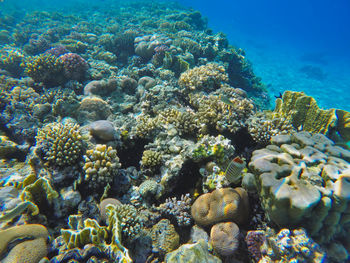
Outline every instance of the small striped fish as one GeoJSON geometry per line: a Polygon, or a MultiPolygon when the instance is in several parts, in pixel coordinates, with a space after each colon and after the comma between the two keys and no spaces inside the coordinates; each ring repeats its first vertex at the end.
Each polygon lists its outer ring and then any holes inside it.
{"type": "Polygon", "coordinates": [[[225,172],[225,176],[230,183],[234,183],[234,184],[238,183],[241,178],[241,174],[246,165],[246,162],[242,159],[239,157],[235,157],[228,165],[225,172]]]}

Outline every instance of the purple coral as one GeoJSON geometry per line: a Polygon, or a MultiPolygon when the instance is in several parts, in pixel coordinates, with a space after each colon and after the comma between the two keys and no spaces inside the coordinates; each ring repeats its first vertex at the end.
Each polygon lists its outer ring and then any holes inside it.
{"type": "Polygon", "coordinates": [[[247,246],[249,252],[256,262],[260,262],[259,261],[262,257],[261,247],[264,243],[266,239],[266,235],[264,231],[260,230],[256,230],[252,231],[248,231],[248,232],[245,239],[247,246]]]}
{"type": "Polygon", "coordinates": [[[72,80],[80,80],[84,79],[86,71],[87,71],[88,67],[88,63],[79,55],[75,53],[67,53],[60,56],[59,59],[63,64],[64,68],[64,72],[67,79],[72,80]]]}
{"type": "Polygon", "coordinates": [[[59,45],[55,47],[53,47],[49,49],[44,53],[48,54],[53,55],[56,57],[58,57],[64,54],[69,53],[69,52],[63,45],[59,45]]]}
{"type": "Polygon", "coordinates": [[[185,194],[187,195],[182,195],[180,201],[179,199],[178,201],[176,197],[166,199],[165,203],[161,204],[159,208],[161,209],[162,213],[173,217],[176,219],[178,226],[187,226],[191,224],[191,217],[190,213],[191,203],[191,199],[189,194],[185,194]]]}

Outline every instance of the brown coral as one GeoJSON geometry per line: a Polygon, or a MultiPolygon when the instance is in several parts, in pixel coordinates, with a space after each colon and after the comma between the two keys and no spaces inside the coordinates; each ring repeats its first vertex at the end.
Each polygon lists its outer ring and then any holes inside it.
{"type": "Polygon", "coordinates": [[[239,228],[235,223],[231,222],[226,222],[224,223],[219,223],[215,225],[211,228],[210,239],[211,237],[211,242],[215,250],[216,251],[222,256],[227,256],[231,255],[235,253],[239,246],[239,235],[240,233],[239,228]]]}
{"type": "Polygon", "coordinates": [[[197,224],[204,226],[209,226],[221,222],[229,220],[234,222],[238,224],[243,224],[248,219],[249,213],[249,205],[248,196],[246,192],[243,188],[223,188],[221,189],[217,189],[210,193],[204,194],[199,197],[193,204],[191,208],[191,212],[192,216],[197,224]]]}

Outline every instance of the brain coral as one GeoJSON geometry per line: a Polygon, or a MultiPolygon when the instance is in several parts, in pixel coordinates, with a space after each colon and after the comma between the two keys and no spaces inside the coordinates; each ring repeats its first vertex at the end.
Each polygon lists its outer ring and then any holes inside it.
{"type": "Polygon", "coordinates": [[[215,225],[211,228],[211,231],[210,236],[211,242],[215,250],[216,251],[222,256],[227,256],[231,255],[235,253],[239,246],[239,234],[240,232],[238,227],[235,223],[231,222],[225,222],[223,223],[219,223],[215,225]]]}
{"type": "Polygon", "coordinates": [[[204,194],[199,197],[193,204],[191,208],[191,212],[192,216],[197,224],[204,226],[209,226],[221,222],[230,220],[238,224],[244,224],[248,218],[249,214],[249,205],[248,196],[246,192],[243,188],[223,188],[221,189],[217,189],[210,193],[204,194]]]}
{"type": "Polygon", "coordinates": [[[50,123],[45,126],[41,129],[39,129],[36,139],[40,150],[43,156],[43,158],[49,165],[53,165],[61,167],[67,166],[74,164],[82,157],[82,153],[84,148],[84,142],[79,129],[79,125],[71,123],[50,123]]]}
{"type": "Polygon", "coordinates": [[[348,225],[349,221],[350,179],[350,151],[335,145],[333,141],[321,134],[311,134],[307,132],[301,132],[290,135],[279,135],[272,138],[272,144],[263,149],[254,151],[249,167],[255,176],[262,205],[271,220],[281,226],[304,226],[312,236],[322,243],[329,242],[333,237],[342,236],[349,241],[348,225]]]}

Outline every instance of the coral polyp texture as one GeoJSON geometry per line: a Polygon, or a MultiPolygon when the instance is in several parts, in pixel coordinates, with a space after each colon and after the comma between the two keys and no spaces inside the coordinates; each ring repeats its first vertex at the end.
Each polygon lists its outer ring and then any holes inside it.
{"type": "Polygon", "coordinates": [[[200,90],[212,91],[221,87],[222,83],[228,81],[228,77],[225,72],[225,68],[215,63],[211,63],[206,65],[205,65],[191,69],[181,74],[179,81],[179,85],[187,90],[187,91],[200,90]]]}
{"type": "Polygon", "coordinates": [[[95,189],[102,188],[108,184],[111,184],[114,178],[117,174],[118,169],[122,165],[119,163],[119,159],[117,155],[117,151],[110,146],[99,144],[92,149],[88,150],[84,156],[84,164],[83,169],[85,173],[84,181],[88,184],[89,188],[95,189]]]}
{"type": "Polygon", "coordinates": [[[255,176],[262,205],[271,220],[279,225],[288,227],[303,226],[318,242],[327,243],[336,237],[348,238],[347,220],[348,216],[348,206],[350,198],[350,189],[348,181],[350,168],[350,151],[339,146],[322,134],[311,134],[307,132],[300,132],[289,135],[278,135],[272,138],[272,144],[263,149],[254,151],[249,167],[255,176]]]}
{"type": "Polygon", "coordinates": [[[61,167],[72,165],[76,164],[82,157],[84,149],[84,141],[82,136],[80,132],[80,128],[78,124],[70,123],[69,122],[64,124],[60,123],[51,123],[38,130],[38,133],[36,137],[38,149],[42,155],[44,161],[49,165],[61,167]]]}

